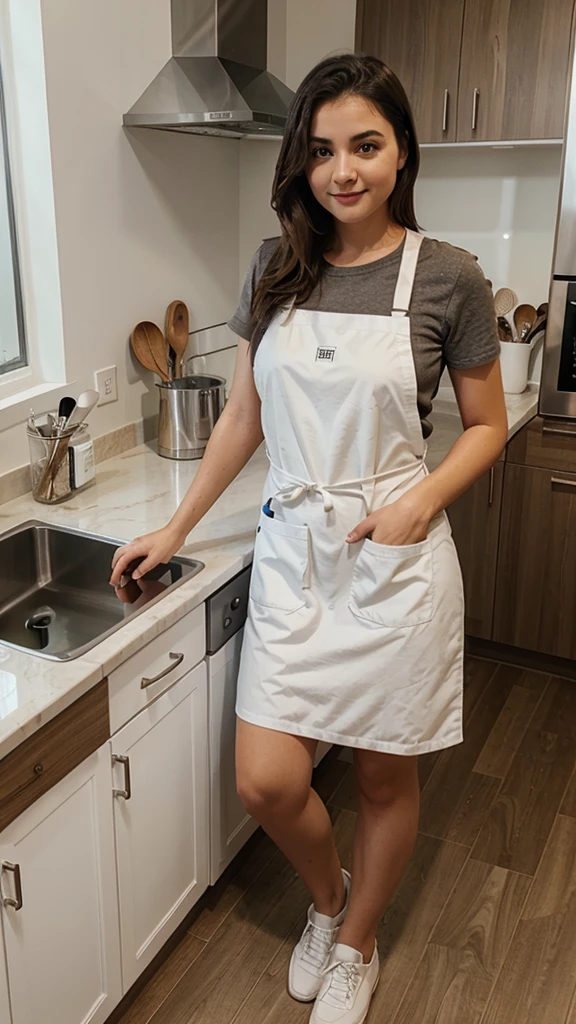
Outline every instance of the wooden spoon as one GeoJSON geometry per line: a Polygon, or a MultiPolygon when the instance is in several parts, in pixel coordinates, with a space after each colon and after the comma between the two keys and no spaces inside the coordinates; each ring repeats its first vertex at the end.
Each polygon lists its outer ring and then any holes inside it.
{"type": "Polygon", "coordinates": [[[539,317],[545,315],[547,315],[548,309],[548,302],[542,302],[537,309],[537,313],[539,317]]]}
{"type": "Polygon", "coordinates": [[[520,304],[514,312],[514,322],[517,334],[517,340],[522,343],[537,320],[537,311],[531,304],[520,304]]]}
{"type": "Polygon", "coordinates": [[[168,343],[175,354],[174,367],[174,374],[177,379],[182,376],[182,359],[187,347],[189,338],[189,312],[185,303],[179,300],[175,300],[169,306],[166,313],[165,332],[168,343]]]}
{"type": "Polygon", "coordinates": [[[146,368],[160,376],[162,380],[166,381],[170,379],[168,370],[165,339],[159,327],[152,322],[142,321],[135,326],[130,337],[131,346],[137,360],[146,368]]]}
{"type": "Polygon", "coordinates": [[[517,296],[513,290],[509,288],[500,288],[496,293],[494,297],[494,305],[497,316],[505,316],[513,309],[517,302],[517,296]]]}

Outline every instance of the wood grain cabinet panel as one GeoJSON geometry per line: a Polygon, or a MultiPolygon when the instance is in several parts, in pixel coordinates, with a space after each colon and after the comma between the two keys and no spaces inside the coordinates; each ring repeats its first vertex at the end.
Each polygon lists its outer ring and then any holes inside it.
{"type": "Polygon", "coordinates": [[[65,777],[110,737],[108,701],[108,682],[103,680],[23,742],[0,761],[0,831],[13,821],[28,807],[65,777]]]}
{"type": "Polygon", "coordinates": [[[503,494],[493,636],[494,641],[569,659],[576,659],[576,474],[541,469],[507,463],[503,494]]]}
{"type": "Polygon", "coordinates": [[[497,563],[499,528],[504,469],[504,462],[500,461],[447,509],[463,574],[466,606],[465,630],[468,635],[491,640],[497,563]]]}
{"type": "Polygon", "coordinates": [[[359,0],[357,7],[356,51],[376,55],[383,60],[395,71],[405,88],[413,108],[419,142],[450,142],[456,139],[457,96],[461,37],[465,0],[405,0],[400,4],[392,0],[359,0]]]}
{"type": "Polygon", "coordinates": [[[561,420],[537,416],[526,425],[508,444],[508,462],[564,472],[576,472],[576,422],[565,419],[561,420]]]}
{"type": "Polygon", "coordinates": [[[559,138],[563,136],[574,1],[570,0],[466,0],[460,67],[457,130],[457,141],[472,141],[559,138]]]}

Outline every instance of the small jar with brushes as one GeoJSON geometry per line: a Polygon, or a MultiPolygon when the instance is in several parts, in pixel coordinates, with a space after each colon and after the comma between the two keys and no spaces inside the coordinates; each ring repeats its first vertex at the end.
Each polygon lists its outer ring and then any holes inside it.
{"type": "Polygon", "coordinates": [[[61,400],[57,414],[49,412],[45,416],[37,417],[32,410],[27,426],[30,455],[32,494],[36,501],[47,504],[57,504],[71,497],[73,491],[94,477],[94,465],[92,443],[86,432],[85,416],[90,412],[99,399],[99,392],[89,391],[83,393],[78,400],[66,397],[61,400]],[[74,459],[71,468],[70,447],[75,439],[82,442],[74,452],[74,459]]]}

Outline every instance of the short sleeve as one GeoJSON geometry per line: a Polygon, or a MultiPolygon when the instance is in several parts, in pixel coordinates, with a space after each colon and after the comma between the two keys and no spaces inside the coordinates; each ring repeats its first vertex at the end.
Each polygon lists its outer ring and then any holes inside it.
{"type": "Polygon", "coordinates": [[[246,275],[237,308],[233,316],[228,322],[228,327],[235,333],[249,342],[253,335],[255,326],[251,314],[252,299],[258,282],[271,256],[277,247],[278,239],[267,239],[259,247],[252,258],[246,275]]]}
{"type": "Polygon", "coordinates": [[[492,289],[473,255],[466,253],[445,315],[448,323],[448,331],[444,344],[444,353],[447,366],[453,369],[469,369],[486,363],[498,358],[500,351],[492,289]]]}

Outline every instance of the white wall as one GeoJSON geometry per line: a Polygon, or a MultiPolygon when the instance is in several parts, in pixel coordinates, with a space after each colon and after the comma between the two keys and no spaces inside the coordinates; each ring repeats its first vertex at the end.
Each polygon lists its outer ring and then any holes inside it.
{"type": "Polygon", "coordinates": [[[426,234],[449,241],[474,253],[495,290],[505,285],[516,290],[520,302],[529,302],[537,306],[548,298],[560,173],[561,147],[556,145],[494,149],[488,147],[445,149],[423,149],[420,174],[416,191],[416,208],[419,221],[426,234]]]}
{"type": "Polygon", "coordinates": [[[286,80],[289,88],[296,89],[304,77],[313,66],[326,56],[346,51],[353,51],[354,47],[356,0],[287,0],[287,53],[286,80]]]}
{"type": "MultiPolygon", "coordinates": [[[[113,364],[118,366],[119,401],[96,410],[90,420],[94,437],[154,412],[158,403],[150,374],[143,379],[129,357],[128,340],[131,328],[139,319],[152,319],[162,324],[167,304],[176,297],[190,305],[192,329],[224,320],[235,306],[238,278],[239,147],[237,141],[122,128],[121,118],[171,55],[169,0],[121,0],[42,0],[42,14],[68,381],[74,382],[74,392],[93,386],[93,370],[113,364]]],[[[25,433],[22,425],[3,433],[0,446],[0,474],[28,461],[25,433]]]]}
{"type": "MultiPolygon", "coordinates": [[[[285,80],[289,87],[295,90],[309,70],[324,57],[334,53],[353,51],[355,26],[356,0],[275,0],[269,3],[269,13],[274,12],[272,22],[269,26],[269,53],[271,58],[285,49],[285,77],[280,64],[273,66],[269,58],[270,69],[285,80]]],[[[240,143],[240,281],[242,282],[251,256],[263,238],[278,234],[277,218],[269,206],[275,164],[279,153],[280,143],[275,141],[254,141],[247,139],[240,143]]]]}

